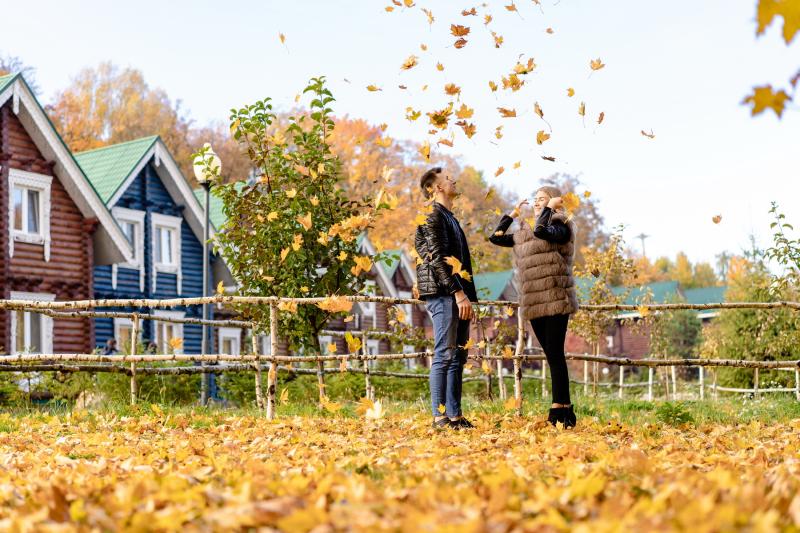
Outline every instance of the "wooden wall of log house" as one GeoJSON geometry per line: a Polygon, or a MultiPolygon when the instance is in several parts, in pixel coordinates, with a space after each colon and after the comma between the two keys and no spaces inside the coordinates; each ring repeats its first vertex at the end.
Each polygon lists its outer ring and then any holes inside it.
{"type": "MultiPolygon", "coordinates": [[[[93,250],[92,233],[96,227],[96,220],[84,217],[53,170],[53,162],[45,159],[13,111],[11,101],[0,107],[0,204],[3,210],[0,219],[0,244],[3,248],[1,270],[4,298],[9,298],[12,291],[18,291],[55,294],[57,301],[91,298],[93,250]],[[9,202],[9,172],[11,168],[52,176],[50,225],[51,251],[49,260],[45,260],[43,244],[15,242],[13,257],[9,257],[10,228],[7,213],[9,202]]],[[[83,318],[53,320],[53,352],[89,353],[92,335],[90,320],[83,318]]],[[[1,344],[4,352],[10,351],[10,312],[4,310],[0,315],[1,344]]]]}

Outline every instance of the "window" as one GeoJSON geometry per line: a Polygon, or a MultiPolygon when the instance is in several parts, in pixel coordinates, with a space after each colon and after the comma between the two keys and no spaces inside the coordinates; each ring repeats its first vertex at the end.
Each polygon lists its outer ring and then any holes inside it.
{"type": "MultiPolygon", "coordinates": [[[[34,312],[15,310],[10,312],[11,320],[11,346],[15,354],[24,353],[52,353],[53,322],[51,317],[34,312]]],[[[11,292],[10,299],[42,301],[54,301],[55,295],[51,294],[16,292],[11,292]]]]}
{"type": "Polygon", "coordinates": [[[611,335],[607,336],[606,335],[606,340],[607,348],[609,349],[613,349],[614,347],[614,336],[609,336],[611,335]]]}
{"type": "MultiPolygon", "coordinates": [[[[153,321],[154,333],[154,340],[159,354],[178,353],[183,353],[183,346],[176,349],[171,344],[172,339],[183,339],[183,323],[176,323],[157,321],[153,321]]],[[[184,312],[166,311],[154,311],[155,316],[174,318],[184,318],[184,312]]]]}
{"type": "Polygon", "coordinates": [[[117,289],[117,278],[118,268],[127,268],[139,271],[139,291],[144,292],[145,273],[143,267],[144,245],[144,222],[145,212],[119,207],[113,207],[112,212],[119,225],[131,246],[133,259],[132,262],[116,264],[112,266],[112,288],[117,289]]]}
{"type": "Polygon", "coordinates": [[[379,340],[377,339],[369,339],[365,342],[367,342],[367,353],[371,355],[375,355],[379,353],[379,340]]]}
{"type": "Polygon", "coordinates": [[[218,332],[219,342],[219,353],[229,355],[239,356],[241,352],[241,329],[237,328],[219,328],[218,332]]]}
{"type": "MultiPolygon", "coordinates": [[[[117,350],[120,353],[130,353],[131,337],[133,328],[131,319],[125,318],[114,318],[114,339],[116,340],[117,350]]],[[[141,327],[143,323],[140,320],[140,328],[137,337],[137,342],[140,342],[142,337],[142,331],[141,327]]]]}
{"type": "Polygon", "coordinates": [[[271,335],[262,335],[259,336],[261,344],[261,354],[267,355],[271,355],[272,350],[271,349],[271,335]]]}
{"type": "Polygon", "coordinates": [[[180,252],[181,248],[181,240],[180,235],[182,218],[154,213],[151,215],[152,233],[152,252],[154,261],[153,276],[153,291],[156,291],[157,272],[173,273],[177,274],[177,293],[181,293],[181,281],[182,281],[180,252]]]}
{"type": "Polygon", "coordinates": [[[333,343],[333,339],[331,335],[327,335],[318,337],[320,346],[320,353],[324,355],[329,355],[330,353],[328,349],[329,344],[333,343]]]}
{"type": "Polygon", "coordinates": [[[24,242],[34,244],[42,244],[44,248],[44,259],[49,262],[50,252],[50,196],[52,177],[15,169],[9,169],[9,205],[8,213],[11,236],[9,240],[9,255],[13,256],[15,242],[24,242]]]}
{"type": "MultiPolygon", "coordinates": [[[[365,320],[363,325],[374,328],[377,327],[376,322],[376,302],[358,302],[365,320]]],[[[367,280],[361,294],[374,296],[376,293],[376,285],[374,280],[367,280]]]]}

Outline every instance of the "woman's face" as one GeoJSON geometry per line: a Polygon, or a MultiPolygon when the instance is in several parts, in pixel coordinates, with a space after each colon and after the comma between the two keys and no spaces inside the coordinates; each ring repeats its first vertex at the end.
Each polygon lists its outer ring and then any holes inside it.
{"type": "Polygon", "coordinates": [[[533,203],[534,215],[538,217],[542,211],[547,205],[551,197],[543,191],[538,191],[535,196],[533,203]]]}

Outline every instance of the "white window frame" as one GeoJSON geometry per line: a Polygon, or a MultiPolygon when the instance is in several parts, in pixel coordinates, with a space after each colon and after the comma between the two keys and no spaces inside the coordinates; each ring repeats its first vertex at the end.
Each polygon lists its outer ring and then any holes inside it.
{"type": "MultiPolygon", "coordinates": [[[[50,226],[51,196],[52,176],[45,175],[11,168],[9,172],[9,194],[8,215],[10,236],[9,243],[9,256],[13,257],[15,242],[22,242],[34,244],[43,244],[45,261],[50,261],[50,247],[51,243],[50,226]],[[40,208],[39,233],[32,233],[14,229],[14,187],[38,191],[39,195],[40,208]]],[[[23,213],[23,220],[28,219],[23,213]]]]}
{"type": "Polygon", "coordinates": [[[380,339],[367,339],[366,342],[367,354],[372,355],[379,354],[380,350],[380,339]]]}
{"type": "MultiPolygon", "coordinates": [[[[402,309],[405,314],[405,324],[413,327],[413,318],[412,314],[413,310],[413,304],[398,304],[398,307],[402,309]]],[[[410,291],[399,291],[398,297],[402,299],[411,299],[412,295],[410,291]]]]}
{"type": "Polygon", "coordinates": [[[260,342],[261,346],[261,355],[271,355],[271,335],[259,335],[260,342]]]}
{"type": "MultiPolygon", "coordinates": [[[[157,341],[159,337],[155,328],[168,327],[177,328],[178,334],[173,331],[173,337],[179,337],[185,340],[183,323],[176,323],[160,321],[155,321],[153,321],[153,334],[152,341],[156,344],[158,352],[162,354],[168,353],[166,346],[162,347],[158,345],[157,341]]],[[[181,311],[174,311],[154,310],[153,315],[157,317],[176,318],[185,318],[185,312],[181,311]]],[[[174,353],[180,354],[184,353],[185,346],[179,350],[175,350],[174,353]]]]}
{"type": "Polygon", "coordinates": [[[234,349],[231,354],[225,354],[237,356],[241,355],[241,334],[242,332],[240,328],[222,327],[218,329],[218,351],[221,355],[223,353],[222,349],[224,340],[229,339],[234,341],[233,343],[234,349]]]}
{"type": "Polygon", "coordinates": [[[151,223],[151,249],[153,266],[152,271],[152,290],[156,292],[157,284],[157,272],[173,273],[177,275],[176,285],[178,294],[182,293],[181,249],[181,234],[182,218],[157,213],[151,213],[150,217],[151,223]],[[160,263],[156,260],[157,254],[157,247],[161,244],[157,238],[157,228],[163,228],[174,231],[174,238],[172,241],[172,252],[175,263],[171,264],[160,263]]]}
{"type": "Polygon", "coordinates": [[[327,350],[327,345],[333,342],[333,335],[319,335],[318,339],[320,347],[320,354],[325,355],[329,355],[329,352],[327,350]]]}
{"type": "MultiPolygon", "coordinates": [[[[113,319],[114,323],[114,338],[117,345],[117,349],[121,354],[124,343],[131,341],[130,337],[122,338],[120,332],[121,327],[127,327],[132,329],[133,324],[132,320],[128,318],[117,317],[113,319]]],[[[137,342],[140,342],[142,338],[142,330],[140,327],[137,336],[137,342]]]]}
{"type": "MultiPolygon", "coordinates": [[[[40,314],[42,339],[40,339],[41,353],[46,354],[53,353],[53,318],[46,315],[40,314]]],[[[55,294],[45,293],[17,292],[13,290],[10,294],[10,298],[14,300],[47,301],[55,301],[55,294]]],[[[10,310],[10,325],[11,331],[9,353],[18,354],[16,350],[16,337],[17,315],[18,311],[14,310],[10,310]]],[[[26,337],[30,335],[29,326],[29,319],[31,312],[25,311],[23,315],[25,322],[24,332],[26,337]]],[[[27,337],[24,344],[28,345],[30,341],[27,337]]]]}
{"type": "Polygon", "coordinates": [[[112,265],[112,288],[117,289],[117,282],[118,268],[122,267],[139,271],[139,286],[140,292],[144,292],[145,284],[144,253],[144,226],[145,212],[121,207],[113,207],[111,211],[114,217],[119,224],[128,223],[135,225],[135,242],[130,244],[133,252],[133,262],[125,262],[112,265]]]}
{"type": "MultiPolygon", "coordinates": [[[[372,301],[370,302],[359,302],[363,317],[371,317],[372,328],[377,328],[377,306],[376,302],[372,301]]],[[[366,280],[362,294],[367,295],[375,295],[376,293],[375,289],[377,286],[375,280],[366,280]]]]}

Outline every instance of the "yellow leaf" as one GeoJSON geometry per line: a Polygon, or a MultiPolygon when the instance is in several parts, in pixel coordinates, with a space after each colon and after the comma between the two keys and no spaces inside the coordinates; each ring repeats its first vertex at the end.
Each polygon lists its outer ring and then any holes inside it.
{"type": "Polygon", "coordinates": [[[359,337],[355,337],[349,332],[345,332],[345,339],[350,353],[356,353],[362,346],[362,342],[359,337]]]}
{"type": "Polygon", "coordinates": [[[183,345],[183,338],[177,337],[173,337],[169,339],[168,343],[171,348],[176,351],[182,349],[183,345]]]}
{"type": "Polygon", "coordinates": [[[474,339],[470,338],[469,338],[465,345],[462,346],[463,349],[467,350],[475,346],[475,342],[474,339]]]}
{"type": "Polygon", "coordinates": [[[484,373],[488,375],[492,373],[492,371],[491,367],[486,359],[484,359],[481,364],[481,368],[484,373]]]}
{"type": "Polygon", "coordinates": [[[442,404],[439,404],[438,408],[437,409],[439,413],[443,415],[446,411],[446,407],[442,404]]]}
{"type": "Polygon", "coordinates": [[[474,110],[468,107],[463,102],[461,106],[456,112],[456,117],[460,119],[468,119],[473,116],[474,110]]]}
{"type": "Polygon", "coordinates": [[[301,286],[299,290],[304,293],[308,293],[310,289],[309,288],[308,286],[301,286]]]}
{"type": "Polygon", "coordinates": [[[567,93],[568,97],[570,97],[574,96],[575,92],[573,88],[571,88],[571,87],[567,89],[567,93]]]}
{"type": "Polygon", "coordinates": [[[511,307],[506,307],[504,312],[505,312],[506,315],[510,317],[514,315],[514,309],[511,307]]]}
{"type": "Polygon", "coordinates": [[[346,252],[343,250],[338,254],[337,259],[340,261],[344,261],[348,256],[347,252],[346,252]]]}
{"type": "Polygon", "coordinates": [[[217,284],[216,293],[219,295],[223,295],[225,291],[224,287],[224,283],[225,282],[221,281],[217,284]]]}
{"type": "Polygon", "coordinates": [[[343,319],[344,324],[345,323],[348,323],[354,320],[354,315],[349,315],[343,319]]]}
{"type": "Polygon", "coordinates": [[[293,188],[286,191],[286,196],[291,199],[295,197],[297,193],[297,189],[293,188]]]}
{"type": "Polygon", "coordinates": [[[521,398],[516,398],[511,395],[504,403],[504,408],[507,410],[513,410],[518,409],[521,405],[521,398]]]}
{"type": "Polygon", "coordinates": [[[410,121],[416,121],[421,115],[421,111],[416,111],[412,109],[414,108],[408,107],[406,109],[406,118],[410,121]]]}
{"type": "Polygon", "coordinates": [[[591,197],[591,192],[587,190],[588,191],[584,191],[583,195],[585,199],[587,199],[591,197]]]}
{"type": "Polygon", "coordinates": [[[422,156],[425,161],[426,162],[430,162],[430,142],[427,140],[420,146],[419,151],[420,155],[422,156]]]}
{"type": "Polygon", "coordinates": [[[568,214],[572,214],[576,212],[576,211],[580,205],[580,198],[576,194],[572,192],[568,192],[562,196],[563,205],[568,214]]]}
{"type": "Polygon", "coordinates": [[[540,130],[537,134],[536,139],[537,145],[541,145],[550,138],[550,134],[547,134],[544,130],[540,130]]]}
{"type": "Polygon", "coordinates": [[[279,39],[282,44],[286,43],[285,42],[286,37],[285,36],[283,33],[279,33],[279,39]]]}
{"type": "Polygon", "coordinates": [[[326,297],[323,301],[316,304],[320,309],[333,313],[344,312],[350,312],[354,303],[346,298],[348,297],[337,295],[326,297]]]}
{"type": "Polygon", "coordinates": [[[517,117],[515,109],[510,109],[499,107],[497,108],[500,114],[503,118],[508,118],[517,117]]]}
{"type": "Polygon", "coordinates": [[[453,271],[452,274],[460,276],[467,281],[471,281],[471,275],[466,271],[462,270],[462,263],[456,258],[452,256],[449,256],[444,259],[445,263],[451,266],[453,271]]]}
{"type": "Polygon", "coordinates": [[[312,226],[312,215],[309,211],[305,216],[300,216],[298,215],[296,219],[298,223],[300,223],[307,232],[312,226]]]}
{"type": "Polygon", "coordinates": [[[283,405],[287,405],[289,401],[289,391],[288,386],[281,391],[279,398],[280,403],[283,405]]]}
{"type": "Polygon", "coordinates": [[[649,315],[650,311],[649,307],[645,305],[640,305],[636,308],[641,317],[645,317],[649,315]]]}
{"type": "Polygon", "coordinates": [[[367,90],[371,92],[381,91],[383,90],[375,85],[368,85],[367,88],[367,90]]]}
{"type": "Polygon", "coordinates": [[[436,67],[438,71],[442,71],[444,70],[444,66],[441,62],[437,63],[436,67]]]}
{"type": "Polygon", "coordinates": [[[502,354],[503,358],[508,359],[512,358],[513,354],[514,356],[514,352],[513,349],[509,346],[507,345],[503,347],[502,354]]]}
{"type": "Polygon", "coordinates": [[[291,249],[291,247],[285,247],[287,248],[283,248],[280,253],[281,263],[285,260],[289,253],[291,249]]]}
{"type": "Polygon", "coordinates": [[[585,116],[585,103],[583,102],[582,101],[579,107],[578,114],[581,116],[585,116]]]}
{"type": "Polygon", "coordinates": [[[714,224],[719,224],[721,221],[721,215],[716,215],[712,217],[712,220],[714,224]]]}
{"type": "Polygon", "coordinates": [[[500,48],[504,41],[504,40],[503,36],[496,33],[496,32],[492,31],[491,34],[494,40],[495,49],[496,48],[500,48]]]}
{"type": "Polygon", "coordinates": [[[783,19],[782,35],[786,44],[790,44],[800,29],[800,4],[795,0],[759,0],[757,3],[757,35],[763,34],[766,28],[770,25],[776,16],[781,16],[783,19]]]}
{"type": "Polygon", "coordinates": [[[299,251],[299,250],[302,246],[304,239],[302,235],[300,234],[295,234],[293,237],[293,242],[291,246],[294,251],[299,251]]]}
{"type": "Polygon", "coordinates": [[[596,71],[601,69],[605,67],[605,66],[599,57],[598,59],[592,60],[590,62],[590,66],[591,70],[596,71]]]}
{"type": "Polygon", "coordinates": [[[514,169],[519,169],[521,165],[521,161],[518,161],[514,163],[513,166],[514,169]]]}
{"type": "Polygon", "coordinates": [[[453,83],[449,83],[445,85],[444,90],[447,95],[453,96],[458,94],[461,92],[461,88],[453,83]]]}
{"type": "Polygon", "coordinates": [[[279,215],[278,214],[277,212],[273,211],[267,215],[267,220],[269,221],[273,221],[277,219],[279,215]]]}
{"type": "Polygon", "coordinates": [[[422,11],[426,14],[428,20],[429,26],[430,24],[431,26],[435,19],[433,15],[431,10],[422,7],[422,11]]]}
{"type": "MultiPolygon", "coordinates": [[[[767,109],[772,109],[780,119],[781,118],[787,101],[792,101],[792,99],[783,89],[775,92],[770,84],[765,86],[755,87],[753,94],[748,96],[743,100],[742,104],[752,104],[751,113],[752,116],[762,113],[767,109]]],[[[797,16],[800,17],[800,12],[797,16]]]]}
{"type": "Polygon", "coordinates": [[[336,413],[342,408],[341,404],[336,402],[330,401],[326,395],[322,395],[320,399],[320,403],[324,409],[332,413],[336,413]]]}
{"type": "Polygon", "coordinates": [[[490,89],[492,92],[496,92],[498,88],[498,85],[493,81],[488,81],[490,89]]]}
{"type": "Polygon", "coordinates": [[[543,118],[543,111],[538,102],[535,102],[534,107],[535,114],[539,116],[541,118],[543,118]]]}
{"type": "Polygon", "coordinates": [[[280,310],[289,312],[293,314],[297,312],[298,305],[297,302],[280,302],[278,305],[278,309],[280,310]]]}
{"type": "Polygon", "coordinates": [[[354,275],[358,276],[362,271],[367,272],[371,270],[373,264],[371,258],[367,256],[354,256],[355,266],[351,267],[351,271],[354,275]]]}
{"type": "Polygon", "coordinates": [[[383,418],[385,414],[382,404],[380,400],[376,400],[371,407],[366,410],[365,415],[367,419],[377,420],[383,418]]]}
{"type": "Polygon", "coordinates": [[[418,64],[418,60],[417,56],[411,54],[401,66],[402,71],[403,70],[408,70],[412,68],[418,64]]]}
{"type": "Polygon", "coordinates": [[[346,357],[343,357],[340,362],[339,368],[339,372],[342,373],[346,373],[348,369],[348,362],[346,357]]]}

